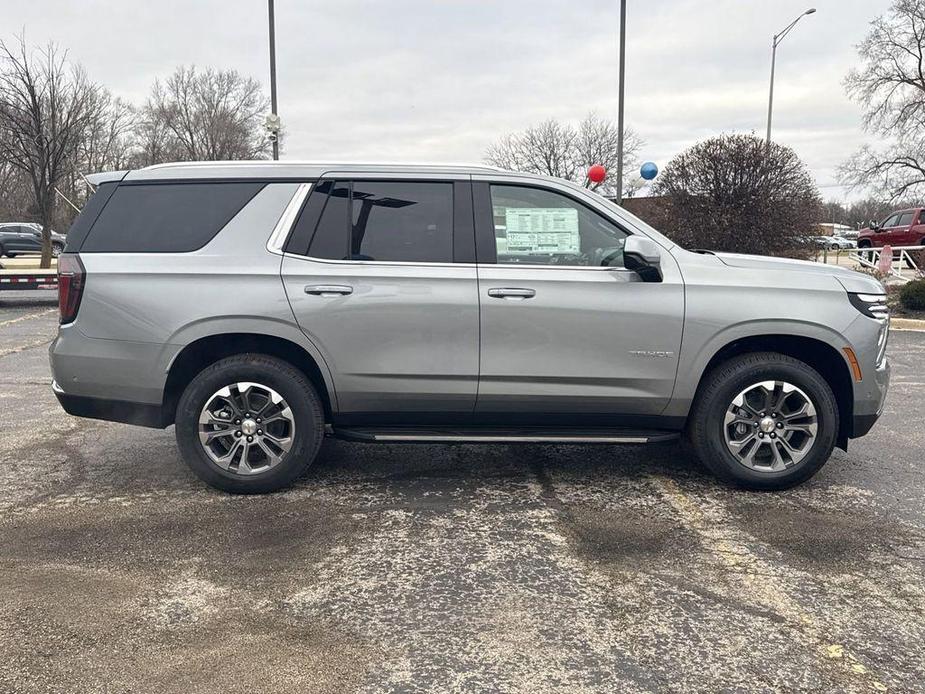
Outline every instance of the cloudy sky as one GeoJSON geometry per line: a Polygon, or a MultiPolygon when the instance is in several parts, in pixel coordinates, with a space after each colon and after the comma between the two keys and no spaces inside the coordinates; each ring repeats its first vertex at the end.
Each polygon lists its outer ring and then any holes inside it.
{"type": "MultiPolygon", "coordinates": [[[[392,161],[481,161],[487,146],[502,134],[548,118],[578,121],[589,109],[615,118],[619,0],[276,0],[280,113],[288,133],[285,157],[303,159],[384,159],[392,161]]],[[[834,184],[836,166],[864,141],[858,108],[843,94],[842,79],[856,61],[856,48],[872,18],[888,9],[889,0],[628,0],[626,120],[646,141],[642,156],[661,165],[686,146],[718,132],[765,132],[771,36],[814,3],[818,13],[805,17],[778,49],[774,123],[774,139],[794,147],[810,166],[825,198],[843,199],[845,192],[834,184]]],[[[265,0],[1,0],[0,37],[8,40],[23,29],[30,43],[58,42],[97,80],[128,101],[143,102],[155,77],[168,75],[179,63],[232,67],[268,83],[265,0]]]]}

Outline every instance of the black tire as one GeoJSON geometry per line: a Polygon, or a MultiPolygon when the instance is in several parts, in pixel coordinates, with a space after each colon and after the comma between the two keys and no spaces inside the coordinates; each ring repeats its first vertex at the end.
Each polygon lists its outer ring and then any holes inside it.
{"type": "Polygon", "coordinates": [[[324,436],[324,414],[322,402],[313,386],[304,373],[283,360],[266,355],[248,353],[225,358],[206,368],[191,381],[180,398],[176,413],[176,438],[183,458],[197,476],[211,486],[230,493],[255,494],[277,491],[289,485],[304,472],[316,457],[324,436]],[[282,460],[265,472],[245,475],[222,469],[207,454],[199,440],[199,417],[208,400],[220,389],[236,382],[253,382],[268,386],[281,395],[289,406],[296,424],[291,449],[282,456],[282,460]]]}
{"type": "Polygon", "coordinates": [[[870,242],[862,242],[858,244],[859,252],[863,254],[863,258],[868,261],[872,261],[873,257],[873,253],[866,249],[872,248],[870,242]]]}
{"type": "Polygon", "coordinates": [[[59,257],[63,253],[64,247],[60,244],[52,244],[52,257],[55,258],[59,257]]]}
{"type": "Polygon", "coordinates": [[[719,365],[706,374],[692,409],[687,434],[696,454],[703,464],[720,479],[733,485],[752,490],[782,490],[798,485],[813,476],[829,459],[835,444],[839,427],[838,407],[832,389],[821,375],[807,364],[791,357],[776,352],[755,352],[735,357],[719,365]],[[798,387],[808,396],[816,410],[817,422],[816,437],[804,458],[787,469],[777,472],[753,470],[737,460],[726,446],[723,424],[727,409],[737,395],[749,386],[767,380],[784,380],[798,387]]]}

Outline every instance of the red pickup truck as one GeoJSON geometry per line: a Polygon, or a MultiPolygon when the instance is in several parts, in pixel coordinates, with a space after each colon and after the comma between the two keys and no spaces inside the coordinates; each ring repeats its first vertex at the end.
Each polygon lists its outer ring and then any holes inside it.
{"type": "Polygon", "coordinates": [[[912,246],[925,245],[925,208],[912,208],[894,212],[879,224],[873,224],[869,227],[859,231],[857,244],[859,248],[881,247],[888,244],[894,247],[899,246],[912,246]]]}

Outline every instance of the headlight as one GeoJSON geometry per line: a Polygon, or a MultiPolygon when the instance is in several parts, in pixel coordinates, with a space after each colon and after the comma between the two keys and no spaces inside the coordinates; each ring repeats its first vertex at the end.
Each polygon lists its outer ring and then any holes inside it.
{"type": "Polygon", "coordinates": [[[863,314],[869,317],[879,320],[888,320],[889,316],[889,311],[886,302],[886,294],[876,294],[854,293],[848,292],[849,301],[863,314]]]}

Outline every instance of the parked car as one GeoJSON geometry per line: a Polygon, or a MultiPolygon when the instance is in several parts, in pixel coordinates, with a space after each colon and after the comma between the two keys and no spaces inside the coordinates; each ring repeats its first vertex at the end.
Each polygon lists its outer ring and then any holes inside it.
{"type": "Polygon", "coordinates": [[[61,324],[50,351],[54,391],[67,413],[175,430],[180,453],[198,476],[215,487],[233,492],[268,492],[288,485],[315,459],[324,435],[363,442],[658,443],[686,437],[705,466],[724,479],[752,489],[780,489],[808,480],[848,439],[866,435],[881,413],[889,381],[885,292],[878,280],[844,268],[784,259],[684,250],[644,222],[589,190],[561,180],[476,166],[346,165],[241,162],[172,164],[89,177],[99,187],[74,223],[59,261],[61,324]]]}
{"type": "Polygon", "coordinates": [[[838,236],[826,236],[825,239],[826,246],[825,247],[831,250],[838,250],[851,249],[855,248],[855,243],[849,239],[838,236]]]}
{"type": "Polygon", "coordinates": [[[823,235],[810,237],[810,241],[813,246],[820,249],[825,249],[834,250],[840,248],[841,246],[840,242],[835,237],[823,235]]]}
{"type": "MultiPolygon", "coordinates": [[[[38,224],[21,222],[0,223],[0,257],[14,258],[18,255],[27,255],[41,253],[42,249],[42,226],[38,224]]],[[[53,257],[57,257],[64,250],[66,243],[66,237],[52,230],[51,235],[53,257]]]]}
{"type": "Polygon", "coordinates": [[[925,215],[920,207],[895,212],[890,215],[879,224],[872,222],[869,227],[861,230],[858,235],[857,247],[862,248],[881,247],[885,245],[898,246],[910,246],[925,245],[925,215]]]}

